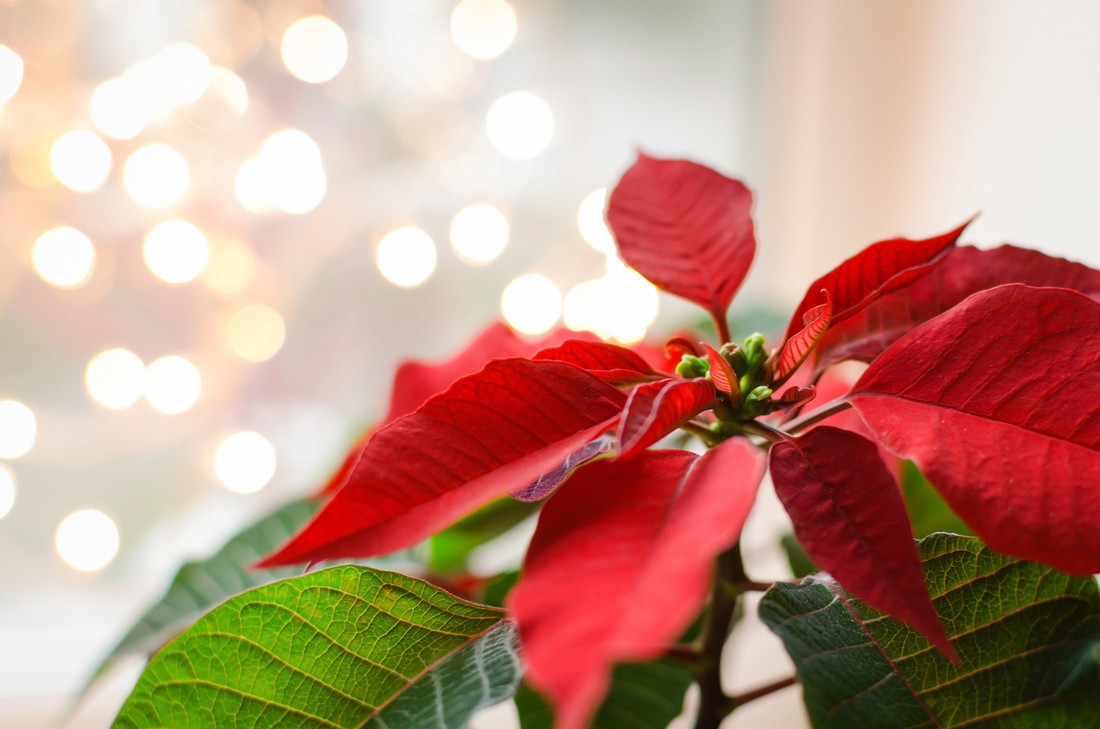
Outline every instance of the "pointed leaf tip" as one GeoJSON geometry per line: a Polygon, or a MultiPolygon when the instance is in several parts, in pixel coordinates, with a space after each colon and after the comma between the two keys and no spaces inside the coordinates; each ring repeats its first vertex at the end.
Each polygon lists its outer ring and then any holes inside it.
{"type": "Polygon", "coordinates": [[[803,315],[803,328],[788,339],[784,344],[773,365],[774,373],[772,384],[773,389],[785,382],[799,367],[821,339],[831,324],[833,310],[832,299],[827,289],[822,289],[820,293],[825,302],[805,311],[803,315]]]}
{"type": "Polygon", "coordinates": [[[832,295],[833,310],[831,326],[835,326],[858,313],[883,295],[909,285],[934,268],[955,244],[971,221],[967,221],[956,229],[936,237],[916,241],[903,238],[895,238],[874,243],[845,261],[813,283],[794,313],[788,326],[786,336],[788,340],[804,327],[803,316],[813,306],[821,289],[827,289],[832,295]]]}
{"type": "Polygon", "coordinates": [[[347,483],[307,527],[278,552],[260,564],[266,566],[329,558],[374,556],[411,546],[489,501],[534,483],[541,475],[555,469],[587,443],[615,425],[627,397],[620,390],[563,361],[494,360],[478,372],[458,380],[410,414],[377,432],[367,443],[347,483]]]}
{"type": "Polygon", "coordinates": [[[953,660],[957,657],[930,602],[905,506],[896,484],[871,441],[855,433],[828,426],[819,426],[796,438],[775,444],[770,451],[770,469],[776,492],[792,520],[796,536],[813,562],[828,572],[856,596],[916,628],[953,660]]]}
{"type": "Polygon", "coordinates": [[[742,183],[701,165],[683,160],[663,160],[639,154],[637,161],[625,174],[610,196],[607,217],[624,261],[656,286],[704,307],[716,320],[724,322],[726,310],[747,274],[755,253],[755,241],[751,216],[752,194],[742,183]]]}

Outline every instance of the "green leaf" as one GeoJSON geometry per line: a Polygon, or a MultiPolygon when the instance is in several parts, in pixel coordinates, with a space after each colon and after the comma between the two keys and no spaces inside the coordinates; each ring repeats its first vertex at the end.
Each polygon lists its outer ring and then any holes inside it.
{"type": "Polygon", "coordinates": [[[1044,565],[995,554],[975,538],[935,533],[921,541],[920,553],[933,603],[962,661],[954,666],[915,631],[850,597],[832,578],[823,573],[795,583],[778,583],[765,594],[759,615],[782,640],[797,666],[809,715],[815,727],[885,729],[964,726],[968,729],[1100,727],[1100,591],[1092,578],[1067,575],[1044,565]]]}
{"type": "Polygon", "coordinates": [[[398,574],[348,564],[259,587],[232,599],[208,613],[154,656],[115,722],[114,729],[152,729],[162,727],[320,729],[363,727],[367,729],[462,729],[473,712],[510,697],[518,687],[521,671],[516,630],[501,610],[468,603],[426,583],[398,574]]]}
{"type": "Polygon", "coordinates": [[[793,534],[785,534],[780,539],[780,544],[786,555],[794,577],[801,578],[818,571],[816,566],[806,553],[801,544],[793,534]]]}
{"type": "MultiPolygon", "coordinates": [[[[685,694],[694,679],[690,668],[684,664],[669,660],[657,660],[652,662],[620,664],[613,669],[611,688],[599,708],[591,725],[591,729],[664,729],[681,713],[685,694]]],[[[553,712],[546,700],[525,683],[520,688],[515,698],[522,729],[553,729],[553,712]]]]}
{"type": "Polygon", "coordinates": [[[430,538],[429,566],[434,572],[444,573],[462,569],[465,565],[470,553],[479,546],[492,539],[505,533],[536,512],[541,504],[521,502],[510,497],[505,497],[490,503],[441,532],[430,538]]]}
{"type": "Polygon", "coordinates": [[[909,513],[915,535],[921,537],[937,532],[947,532],[965,535],[973,535],[973,531],[958,517],[912,461],[904,460],[902,464],[900,479],[900,488],[909,513]]]}

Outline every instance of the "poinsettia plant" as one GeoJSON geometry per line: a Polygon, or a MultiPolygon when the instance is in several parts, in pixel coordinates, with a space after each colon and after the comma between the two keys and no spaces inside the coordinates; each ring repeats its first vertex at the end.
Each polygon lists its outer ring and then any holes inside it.
{"type": "Polygon", "coordinates": [[[462,727],[473,711],[516,692],[523,727],[620,727],[608,706],[617,702],[637,726],[666,726],[691,682],[699,687],[696,729],[713,728],[741,704],[795,682],[795,677],[734,697],[724,692],[720,658],[745,591],[768,590],[760,611],[794,658],[815,726],[946,726],[1001,717],[1100,717],[1100,594],[1089,575],[1100,571],[1100,271],[1010,245],[988,251],[957,244],[967,225],[926,240],[891,239],[873,244],[811,284],[782,335],[770,344],[760,333],[732,342],[726,314],[755,257],[751,194],[743,184],[696,163],[640,156],[611,193],[606,216],[623,260],[657,287],[702,306],[713,321],[716,339],[680,334],[659,347],[626,347],[563,331],[531,343],[494,324],[453,361],[440,365],[406,364],[397,373],[389,414],[359,442],[320,496],[323,503],[307,525],[257,565],[261,570],[304,565],[312,571],[235,597],[197,622],[154,657],[116,726],[214,726],[229,713],[239,726],[462,727]],[[539,519],[519,573],[485,584],[443,577],[444,586],[488,602],[503,597],[504,613],[415,580],[361,565],[316,569],[324,563],[366,559],[410,549],[440,533],[476,544],[499,532],[485,521],[510,526],[537,509],[539,519]],[[790,518],[796,538],[820,573],[798,583],[772,584],[745,570],[740,537],[766,473],[790,518]],[[981,540],[915,542],[899,478],[915,467],[981,540]],[[631,681],[666,699],[672,711],[643,708],[617,690],[631,681]],[[858,648],[874,655],[823,676],[819,662],[858,648]],[[868,365],[853,383],[834,376],[832,366],[850,359],[868,365]],[[1034,643],[1009,645],[1003,634],[1019,629],[1034,643]]]}

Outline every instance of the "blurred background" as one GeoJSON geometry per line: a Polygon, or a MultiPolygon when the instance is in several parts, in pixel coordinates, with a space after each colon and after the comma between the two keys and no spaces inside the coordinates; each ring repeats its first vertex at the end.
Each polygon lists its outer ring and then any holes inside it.
{"type": "MultiPolygon", "coordinates": [[[[0,0],[0,726],[56,727],[94,666],[186,558],[205,555],[255,517],[322,484],[359,432],[385,409],[391,371],[400,360],[445,357],[495,318],[532,335],[562,324],[624,342],[662,336],[699,318],[690,306],[658,294],[616,260],[602,218],[604,195],[641,150],[656,156],[691,158],[743,179],[755,191],[759,255],[735,310],[789,309],[815,277],[874,240],[940,234],[981,211],[966,240],[985,247],[1008,241],[1100,267],[1100,5],[1088,2],[657,0],[255,0],[0,0]]],[[[734,685],[755,686],[790,672],[770,635],[750,632],[730,660],[734,685]]],[[[101,685],[68,726],[106,727],[137,674],[125,671],[101,685]]],[[[792,690],[759,709],[794,725],[802,714],[792,690]]],[[[763,552],[774,536],[762,527],[750,532],[763,552]]],[[[755,714],[745,710],[729,726],[752,726],[755,714]]]]}

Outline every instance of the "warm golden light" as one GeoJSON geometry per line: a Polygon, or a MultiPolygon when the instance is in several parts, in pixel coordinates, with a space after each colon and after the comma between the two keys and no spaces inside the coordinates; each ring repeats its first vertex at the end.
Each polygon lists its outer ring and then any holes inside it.
{"type": "Polygon", "coordinates": [[[10,512],[14,506],[16,496],[16,484],[15,477],[12,471],[1,463],[0,466],[0,520],[10,512]]]}
{"type": "Polygon", "coordinates": [[[380,241],[376,253],[376,262],[381,273],[390,282],[402,287],[412,287],[423,283],[433,272],[437,262],[437,256],[434,242],[428,234],[418,228],[409,226],[397,229],[389,233],[380,241]]]}
{"type": "Polygon", "coordinates": [[[477,265],[488,263],[496,259],[503,251],[507,244],[509,236],[509,222],[504,214],[492,206],[484,203],[477,203],[462,209],[453,218],[450,227],[450,238],[453,250],[466,262],[477,265]]]}
{"type": "Polygon", "coordinates": [[[189,183],[189,171],[187,163],[181,154],[171,147],[162,143],[154,143],[142,147],[132,153],[125,164],[124,173],[124,184],[127,191],[139,204],[152,208],[160,208],[167,207],[179,201],[187,190],[189,183]]]}
{"type": "Polygon", "coordinates": [[[581,202],[578,210],[577,219],[578,227],[583,238],[591,247],[600,252],[607,254],[615,253],[615,242],[605,222],[604,217],[607,201],[607,187],[601,187],[588,194],[581,202]]]}
{"type": "Polygon", "coordinates": [[[458,48],[472,57],[483,60],[497,57],[510,46],[516,35],[516,17],[512,6],[504,0],[462,0],[455,7],[451,14],[450,27],[451,38],[458,48]]]}
{"type": "Polygon", "coordinates": [[[90,103],[90,110],[92,121],[99,130],[108,137],[121,140],[131,139],[139,134],[146,126],[152,118],[154,106],[154,97],[149,87],[127,76],[106,80],[93,92],[90,103]]]}
{"type": "Polygon", "coordinates": [[[62,560],[71,567],[80,571],[91,572],[100,570],[112,561],[119,548],[119,534],[117,526],[113,520],[101,511],[94,509],[84,509],[69,514],[58,526],[55,535],[55,547],[62,560]]]}
{"type": "Polygon", "coordinates": [[[509,158],[520,160],[529,159],[544,151],[553,136],[553,118],[549,106],[535,94],[527,91],[516,91],[501,97],[490,107],[486,119],[486,128],[489,139],[494,148],[509,158]]]}
{"type": "Polygon", "coordinates": [[[144,395],[148,403],[157,410],[166,414],[178,414],[189,410],[199,398],[202,390],[202,383],[200,371],[189,360],[177,355],[169,355],[153,361],[146,369],[144,395]]]}
{"type": "Polygon", "coordinates": [[[152,59],[150,71],[154,89],[171,104],[188,104],[201,97],[211,82],[211,63],[205,54],[198,48],[188,43],[175,43],[164,48],[152,59]]]}
{"type": "Polygon", "coordinates": [[[236,195],[240,203],[250,212],[257,213],[275,209],[292,214],[302,214],[312,211],[322,200],[327,190],[327,181],[318,145],[306,134],[298,130],[290,129],[274,133],[263,142],[257,155],[245,161],[238,170],[235,182],[236,195]]]}
{"type": "Polygon", "coordinates": [[[42,234],[36,241],[32,250],[32,260],[35,271],[47,282],[60,288],[75,288],[85,283],[90,276],[95,262],[95,249],[89,238],[74,228],[66,226],[52,229],[42,234]]]}
{"type": "Polygon", "coordinates": [[[115,348],[101,352],[90,361],[85,371],[85,386],[91,398],[104,407],[117,410],[126,408],[133,404],[142,396],[145,386],[145,368],[142,360],[128,350],[121,348],[115,348]]]}
{"type": "Polygon", "coordinates": [[[514,328],[523,333],[534,335],[546,332],[557,322],[562,312],[562,296],[557,286],[547,278],[539,274],[528,274],[515,279],[504,289],[501,300],[502,317],[514,328]]]}
{"type": "Polygon", "coordinates": [[[43,189],[53,185],[56,178],[50,167],[49,156],[54,139],[51,134],[41,131],[34,131],[22,137],[14,139],[9,151],[9,163],[12,171],[19,181],[32,188],[43,189]]]}
{"type": "Polygon", "coordinates": [[[14,459],[25,455],[34,445],[37,434],[37,422],[33,412],[26,405],[14,400],[2,400],[0,404],[0,459],[14,459]]]}
{"type": "Polygon", "coordinates": [[[250,247],[244,242],[232,236],[219,235],[208,238],[210,257],[208,264],[200,276],[201,282],[209,289],[223,296],[232,296],[243,292],[253,279],[257,264],[256,256],[250,247]]]}
{"type": "Polygon", "coordinates": [[[286,30],[281,43],[281,57],[286,68],[295,77],[308,83],[323,83],[335,77],[347,63],[348,47],[346,35],[339,25],[327,17],[316,15],[297,20],[286,30]]]}
{"type": "Polygon", "coordinates": [[[0,45],[0,104],[5,103],[13,97],[22,83],[24,71],[24,63],[21,57],[12,49],[4,45],[0,45]]]}
{"type": "Polygon", "coordinates": [[[173,220],[156,225],[146,236],[143,248],[144,261],[151,272],[164,281],[177,284],[190,281],[202,273],[209,259],[209,250],[205,235],[191,223],[183,220],[173,220]]]}
{"type": "Polygon", "coordinates": [[[285,340],[285,326],[283,318],[275,310],[260,304],[245,306],[236,312],[229,320],[227,328],[227,339],[232,350],[243,359],[253,362],[260,362],[268,360],[278,352],[285,340]]]}
{"type": "Polygon", "coordinates": [[[106,143],[92,132],[85,130],[76,130],[68,133],[57,139],[53,144],[50,151],[50,166],[54,175],[63,185],[77,192],[90,192],[100,188],[107,178],[111,167],[112,158],[110,150],[106,143]]]}
{"type": "Polygon", "coordinates": [[[244,115],[248,109],[249,99],[248,90],[244,81],[235,72],[223,67],[214,67],[212,71],[210,89],[220,97],[232,112],[239,116],[244,115]]]}
{"type": "Polygon", "coordinates": [[[245,431],[228,436],[219,445],[215,453],[214,469],[218,480],[226,489],[241,494],[249,494],[261,490],[270,480],[276,471],[276,452],[271,443],[257,432],[245,431]]]}

